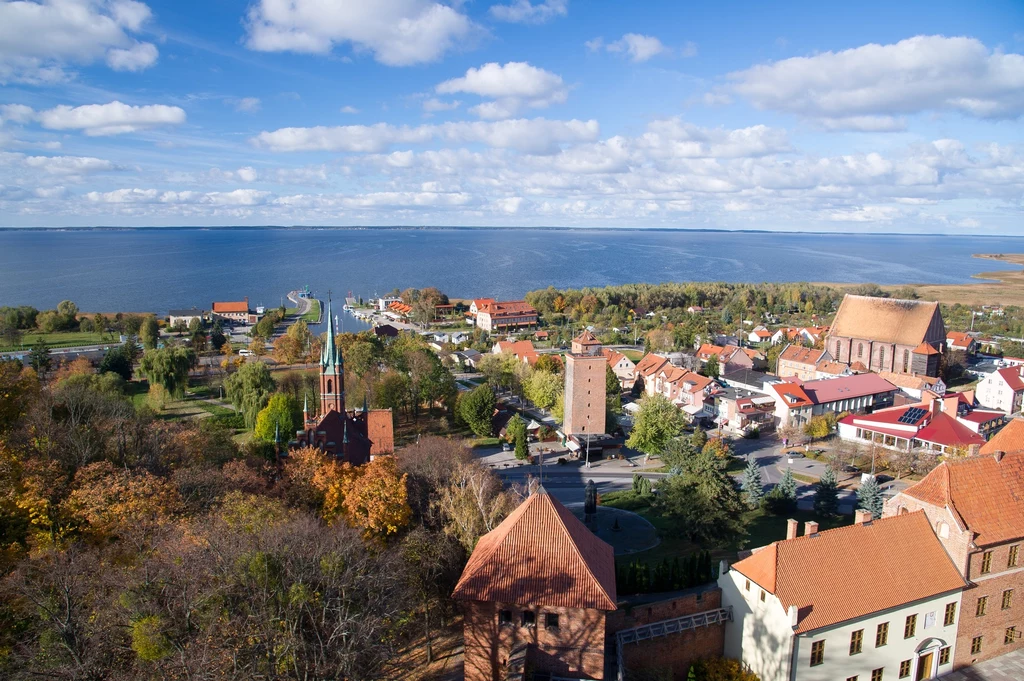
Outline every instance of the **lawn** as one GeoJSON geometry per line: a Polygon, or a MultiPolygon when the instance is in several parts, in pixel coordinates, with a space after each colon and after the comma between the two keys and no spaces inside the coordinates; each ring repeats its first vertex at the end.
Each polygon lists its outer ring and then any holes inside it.
{"type": "Polygon", "coordinates": [[[51,333],[32,332],[23,334],[21,345],[0,347],[0,351],[8,352],[22,350],[28,350],[41,340],[45,341],[50,348],[58,348],[109,343],[116,344],[118,340],[108,335],[92,332],[57,332],[51,333]]]}
{"type": "Polygon", "coordinates": [[[321,312],[320,309],[320,301],[316,299],[310,299],[311,306],[308,312],[301,318],[308,323],[315,323],[319,321],[321,312]]]}
{"type": "Polygon", "coordinates": [[[640,361],[645,353],[641,351],[626,349],[619,351],[628,358],[635,363],[640,361]]]}

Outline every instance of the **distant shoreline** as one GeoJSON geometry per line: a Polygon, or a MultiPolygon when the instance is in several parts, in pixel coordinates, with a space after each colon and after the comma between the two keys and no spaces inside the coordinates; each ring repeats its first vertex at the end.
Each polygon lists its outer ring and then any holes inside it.
{"type": "MultiPolygon", "coordinates": [[[[907,232],[873,232],[861,234],[837,231],[703,228],[663,227],[585,227],[559,226],[443,226],[439,225],[423,226],[396,225],[374,226],[342,226],[278,225],[244,226],[237,225],[221,226],[166,226],[128,227],[106,226],[70,227],[0,227],[0,232],[119,232],[216,231],[502,231],[530,230],[554,232],[615,232],[634,233],[639,232],[684,233],[767,234],[792,235],[817,235],[821,236],[840,235],[844,237],[865,237],[894,236],[924,238],[939,238],[953,235],[907,232]]],[[[1024,238],[1024,234],[1018,235],[990,234],[975,234],[971,238],[1024,238]]]]}

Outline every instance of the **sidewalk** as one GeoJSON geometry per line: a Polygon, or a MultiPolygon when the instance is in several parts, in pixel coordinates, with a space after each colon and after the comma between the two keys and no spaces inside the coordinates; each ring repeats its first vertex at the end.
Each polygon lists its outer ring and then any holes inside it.
{"type": "MultiPolygon", "coordinates": [[[[551,449],[543,455],[545,469],[559,467],[558,458],[565,458],[568,462],[562,466],[566,468],[584,467],[584,455],[579,460],[571,458],[571,453],[555,440],[555,442],[530,443],[531,463],[516,459],[514,451],[495,451],[485,450],[477,455],[478,460],[494,469],[500,469],[520,467],[536,469],[536,455],[540,449],[551,449]]],[[[624,459],[595,459],[591,461],[591,469],[598,469],[608,472],[655,472],[664,465],[657,459],[652,459],[647,465],[643,465],[643,455],[634,458],[636,465],[631,465],[629,461],[624,459]]]]}
{"type": "Polygon", "coordinates": [[[1021,681],[1024,677],[1024,648],[949,674],[942,677],[943,681],[1021,681]]]}

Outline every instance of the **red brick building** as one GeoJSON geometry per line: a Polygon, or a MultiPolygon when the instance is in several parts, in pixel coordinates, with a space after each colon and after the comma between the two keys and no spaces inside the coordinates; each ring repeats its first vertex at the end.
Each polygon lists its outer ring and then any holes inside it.
{"type": "Polygon", "coordinates": [[[965,667],[1024,647],[1021,634],[1024,629],[1024,557],[1020,548],[1024,541],[1024,452],[1009,453],[997,452],[992,455],[942,463],[917,484],[905,490],[885,503],[885,516],[923,510],[954,564],[969,583],[963,593],[961,616],[959,620],[954,668],[965,667]]]}
{"type": "Polygon", "coordinates": [[[320,414],[310,415],[308,411],[308,400],[303,410],[303,429],[296,431],[296,438],[289,445],[293,448],[312,446],[347,463],[358,465],[369,462],[372,456],[392,453],[394,446],[392,413],[390,409],[368,409],[365,400],[361,410],[346,410],[345,398],[343,356],[335,341],[335,326],[329,298],[326,315],[327,321],[326,341],[321,352],[320,365],[320,414]]]}
{"type": "Polygon", "coordinates": [[[606,433],[606,374],[607,358],[603,355],[600,342],[589,331],[585,331],[572,341],[570,352],[565,355],[564,414],[564,423],[563,432],[568,436],[602,434],[606,433]]]}
{"type": "Polygon", "coordinates": [[[529,671],[573,678],[604,679],[605,663],[606,613],[616,610],[615,562],[612,547],[592,534],[582,522],[540,487],[494,530],[480,538],[452,595],[464,604],[465,674],[466,681],[497,681],[505,678],[509,666],[522,665],[529,671]]]}

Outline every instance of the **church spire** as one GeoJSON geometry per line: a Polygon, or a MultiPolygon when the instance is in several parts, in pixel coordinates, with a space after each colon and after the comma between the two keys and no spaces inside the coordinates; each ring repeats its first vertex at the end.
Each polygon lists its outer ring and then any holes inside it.
{"type": "Polygon", "coordinates": [[[332,308],[331,298],[329,291],[328,296],[326,316],[327,316],[327,338],[322,351],[321,364],[323,368],[342,367],[341,353],[337,349],[335,337],[336,333],[332,308]]]}

